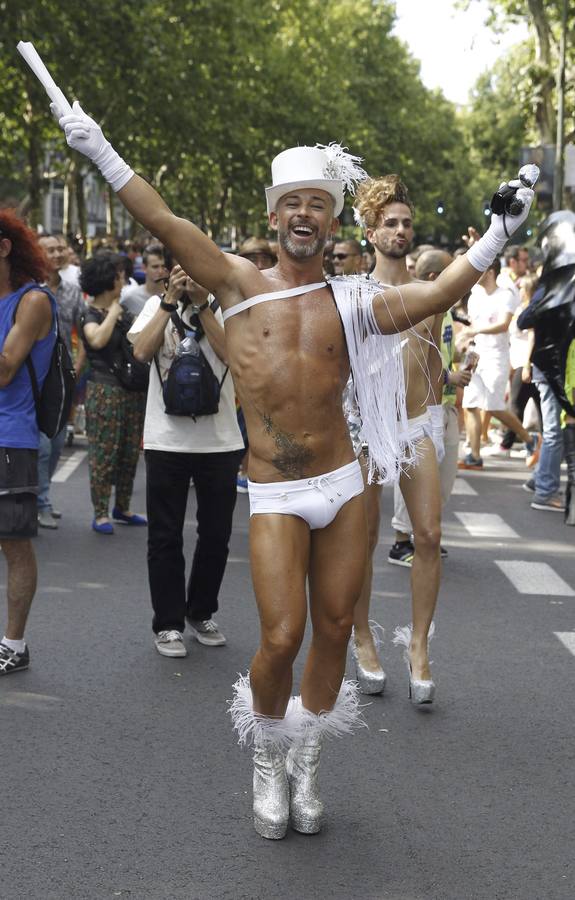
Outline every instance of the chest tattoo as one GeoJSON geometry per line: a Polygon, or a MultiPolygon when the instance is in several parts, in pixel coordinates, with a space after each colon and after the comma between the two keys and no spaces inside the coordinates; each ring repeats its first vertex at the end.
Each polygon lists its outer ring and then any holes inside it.
{"type": "Polygon", "coordinates": [[[277,428],[268,414],[263,413],[262,417],[265,433],[273,438],[277,451],[272,461],[277,470],[288,479],[297,479],[305,477],[306,469],[314,458],[311,450],[297,441],[292,433],[282,431],[277,428]]]}

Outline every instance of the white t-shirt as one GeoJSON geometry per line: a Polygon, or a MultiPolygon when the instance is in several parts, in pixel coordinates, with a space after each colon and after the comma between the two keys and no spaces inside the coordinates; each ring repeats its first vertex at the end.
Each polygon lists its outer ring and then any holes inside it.
{"type": "Polygon", "coordinates": [[[80,267],[74,264],[70,264],[63,269],[59,270],[59,274],[62,279],[63,280],[76,286],[79,286],[80,271],[80,267]]]}
{"type": "MultiPolygon", "coordinates": [[[[222,386],[218,414],[198,417],[195,422],[191,417],[172,416],[165,413],[161,386],[156,365],[152,359],[147,400],[143,439],[144,449],[178,452],[205,453],[223,452],[243,449],[244,445],[237,421],[234,389],[231,374],[227,374],[222,386]]],[[[164,341],[157,355],[163,380],[174,358],[179,338],[172,322],[168,321],[165,331],[164,341]]],[[[128,332],[129,338],[138,334],[153,317],[159,308],[160,300],[159,296],[151,296],[128,332]]],[[[200,341],[201,348],[215,375],[221,382],[226,366],[219,360],[205,336],[200,341]]],[[[215,314],[219,323],[223,325],[223,318],[219,308],[215,314]]],[[[189,324],[189,315],[187,311],[183,316],[184,323],[189,324]]]]}
{"type": "MultiPolygon", "coordinates": [[[[513,291],[499,287],[489,295],[481,285],[475,285],[472,289],[468,304],[468,313],[473,328],[481,328],[496,324],[507,313],[514,314],[520,301],[513,291]]],[[[505,332],[496,334],[478,334],[474,337],[477,352],[480,356],[480,366],[487,360],[496,360],[502,363],[509,361],[509,332],[505,332]]]]}

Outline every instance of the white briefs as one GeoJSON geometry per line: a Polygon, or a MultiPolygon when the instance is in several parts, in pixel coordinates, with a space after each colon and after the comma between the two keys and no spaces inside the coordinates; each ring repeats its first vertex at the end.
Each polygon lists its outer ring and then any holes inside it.
{"type": "Polygon", "coordinates": [[[431,415],[427,409],[426,412],[420,415],[407,420],[409,440],[414,443],[427,437],[432,438],[432,426],[431,415]]]}
{"type": "Polygon", "coordinates": [[[267,483],[259,483],[248,480],[248,489],[250,505],[250,516],[258,514],[281,514],[297,516],[304,519],[312,530],[325,527],[332,522],[344,504],[364,491],[363,478],[359,462],[354,461],[324,475],[297,480],[267,483]]]}

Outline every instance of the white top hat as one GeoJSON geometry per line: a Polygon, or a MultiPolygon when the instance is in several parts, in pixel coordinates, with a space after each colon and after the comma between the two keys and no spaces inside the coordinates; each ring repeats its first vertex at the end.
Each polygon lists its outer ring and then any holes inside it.
{"type": "Polygon", "coordinates": [[[333,143],[327,146],[321,145],[289,148],[276,156],[272,162],[272,186],[266,188],[267,210],[268,214],[275,210],[278,200],[283,196],[298,188],[315,188],[325,191],[331,195],[334,201],[334,215],[337,216],[343,209],[345,188],[355,193],[355,182],[366,178],[366,173],[357,164],[362,160],[347,153],[337,144],[333,143]]]}

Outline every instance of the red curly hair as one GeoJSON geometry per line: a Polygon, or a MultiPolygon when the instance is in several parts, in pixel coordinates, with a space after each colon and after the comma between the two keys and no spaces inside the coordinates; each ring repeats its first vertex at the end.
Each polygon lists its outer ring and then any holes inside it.
{"type": "Polygon", "coordinates": [[[7,238],[12,242],[12,248],[7,258],[10,269],[10,282],[13,289],[17,289],[30,281],[40,283],[46,280],[49,269],[47,258],[38,241],[38,235],[21,220],[13,209],[0,209],[0,240],[7,238]]]}

